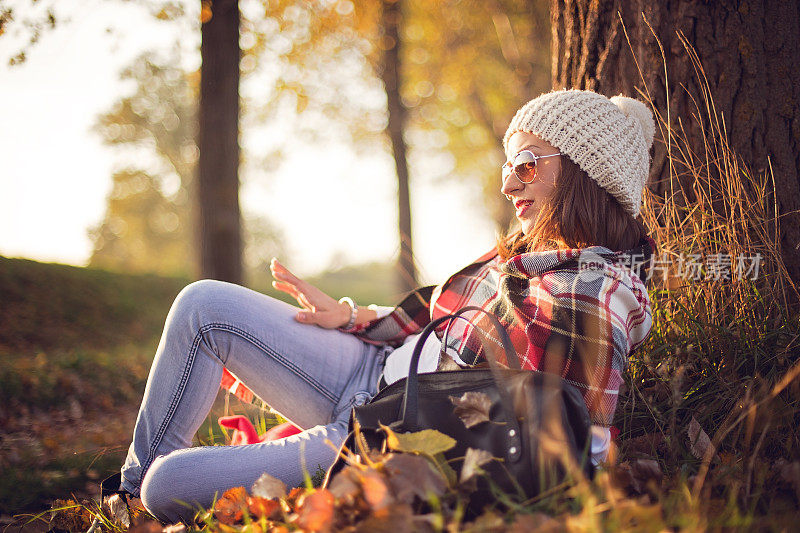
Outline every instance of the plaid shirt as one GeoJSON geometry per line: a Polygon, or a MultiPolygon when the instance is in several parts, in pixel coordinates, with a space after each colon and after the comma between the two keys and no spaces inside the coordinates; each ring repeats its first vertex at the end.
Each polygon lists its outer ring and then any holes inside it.
{"type": "MultiPolygon", "coordinates": [[[[524,253],[503,262],[495,251],[487,253],[440,285],[420,288],[409,295],[387,316],[358,326],[348,331],[369,343],[399,345],[407,336],[419,333],[431,320],[454,312],[468,305],[476,305],[495,314],[508,330],[523,369],[552,372],[561,376],[581,390],[594,424],[610,427],[617,402],[619,387],[630,355],[648,336],[653,321],[647,289],[643,281],[655,244],[651,237],[645,237],[633,250],[616,253],[602,246],[524,253]]],[[[451,323],[446,345],[460,354],[463,361],[474,364],[484,360],[484,350],[491,349],[500,363],[505,363],[505,357],[489,322],[476,313],[466,313],[472,322],[458,320],[451,323]]],[[[441,340],[448,325],[444,324],[436,332],[441,340]]]]}

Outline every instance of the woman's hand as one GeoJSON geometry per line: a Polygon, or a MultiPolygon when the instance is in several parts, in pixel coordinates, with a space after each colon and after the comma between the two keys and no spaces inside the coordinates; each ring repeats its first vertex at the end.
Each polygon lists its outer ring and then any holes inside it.
{"type": "Polygon", "coordinates": [[[273,258],[270,264],[271,273],[275,279],[272,283],[273,287],[294,297],[304,310],[297,313],[296,320],[303,323],[314,324],[327,329],[342,327],[350,321],[351,309],[347,303],[340,303],[314,286],[292,274],[289,270],[273,258]]]}

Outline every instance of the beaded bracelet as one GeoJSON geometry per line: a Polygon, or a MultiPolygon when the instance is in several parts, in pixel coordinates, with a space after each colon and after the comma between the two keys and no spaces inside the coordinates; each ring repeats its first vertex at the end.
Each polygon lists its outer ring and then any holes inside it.
{"type": "Polygon", "coordinates": [[[348,322],[342,329],[349,330],[353,328],[355,324],[357,315],[357,311],[358,307],[352,299],[348,297],[342,297],[337,303],[345,303],[349,305],[351,309],[351,314],[350,318],[348,322]]]}

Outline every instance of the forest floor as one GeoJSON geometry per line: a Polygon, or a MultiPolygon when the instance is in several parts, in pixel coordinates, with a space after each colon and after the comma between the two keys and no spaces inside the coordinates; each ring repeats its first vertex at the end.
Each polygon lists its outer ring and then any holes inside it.
{"type": "MultiPolygon", "coordinates": [[[[372,464],[348,467],[342,479],[323,488],[310,476],[308,486],[288,492],[246,486],[224,494],[212,509],[199,510],[194,529],[205,531],[418,531],[622,531],[793,530],[800,516],[800,316],[751,320],[761,328],[750,334],[737,323],[711,328],[694,316],[683,315],[666,307],[675,297],[654,294],[654,327],[650,338],[630,363],[614,423],[620,431],[618,459],[589,482],[568,483],[529,501],[500,493],[495,504],[477,516],[464,514],[472,482],[468,479],[437,477],[434,454],[424,449],[390,450],[389,454],[371,456],[372,464]],[[414,491],[417,486],[432,489],[424,495],[414,491]]],[[[78,279],[59,301],[41,280],[57,267],[26,265],[21,270],[0,261],[0,301],[13,302],[8,287],[27,287],[15,310],[0,306],[0,527],[4,531],[87,531],[126,531],[118,516],[98,509],[99,481],[118,469],[124,457],[163,319],[182,282],[133,278],[122,280],[79,268],[57,274],[78,279]],[[84,345],[68,339],[104,339],[103,344],[84,345]],[[42,286],[39,304],[32,286],[42,286]]],[[[227,442],[215,419],[222,414],[246,414],[257,426],[275,422],[271,414],[255,405],[245,406],[221,393],[213,413],[198,433],[198,443],[217,444],[227,442]]],[[[144,514],[135,514],[129,531],[162,531],[163,527],[144,514]]]]}
{"type": "Polygon", "coordinates": [[[20,522],[18,514],[32,515],[51,506],[52,501],[58,498],[70,498],[78,500],[98,499],[100,495],[99,484],[102,477],[110,470],[119,466],[127,448],[127,435],[135,422],[136,410],[126,407],[85,410],[77,403],[72,403],[67,409],[32,412],[24,416],[24,424],[11,423],[4,426],[0,454],[3,474],[0,478],[0,498],[6,507],[0,519],[0,527],[20,522]]]}

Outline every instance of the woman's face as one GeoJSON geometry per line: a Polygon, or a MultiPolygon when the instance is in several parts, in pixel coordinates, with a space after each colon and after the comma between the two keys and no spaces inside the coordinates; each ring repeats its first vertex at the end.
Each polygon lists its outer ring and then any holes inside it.
{"type": "MultiPolygon", "coordinates": [[[[543,202],[554,194],[556,179],[560,171],[560,157],[548,157],[536,160],[534,181],[526,184],[519,180],[515,173],[511,173],[503,180],[501,191],[514,205],[516,217],[521,223],[522,232],[527,235],[533,228],[543,202]]],[[[558,149],[534,134],[522,132],[516,132],[510,137],[507,147],[507,155],[512,162],[521,151],[528,150],[536,156],[544,156],[559,153],[558,149]]]]}

